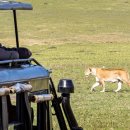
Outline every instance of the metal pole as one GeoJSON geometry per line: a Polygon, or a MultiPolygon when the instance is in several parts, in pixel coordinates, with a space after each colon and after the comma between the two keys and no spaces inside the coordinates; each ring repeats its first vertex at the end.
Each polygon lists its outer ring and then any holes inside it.
{"type": "Polygon", "coordinates": [[[19,48],[19,41],[18,32],[17,23],[16,10],[13,10],[14,22],[15,31],[16,43],[16,47],[19,48]]]}
{"type": "Polygon", "coordinates": [[[8,130],[8,115],[7,102],[6,96],[3,96],[1,97],[2,103],[1,102],[2,108],[2,112],[1,110],[2,114],[2,129],[4,130],[8,130]]]}
{"type": "Polygon", "coordinates": [[[54,99],[52,101],[52,106],[54,107],[55,113],[57,117],[60,129],[61,130],[67,130],[67,128],[63,114],[60,104],[60,103],[57,96],[55,89],[54,84],[51,78],[50,79],[50,89],[54,97],[54,99]]]}
{"type": "Polygon", "coordinates": [[[45,102],[41,102],[43,103],[38,103],[37,106],[37,130],[49,130],[47,124],[48,117],[47,116],[47,103],[45,102]]]}

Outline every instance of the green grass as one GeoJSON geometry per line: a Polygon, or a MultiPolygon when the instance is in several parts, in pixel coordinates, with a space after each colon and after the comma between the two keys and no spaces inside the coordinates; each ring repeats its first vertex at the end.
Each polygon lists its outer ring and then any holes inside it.
{"type": "MultiPolygon", "coordinates": [[[[19,28],[20,42],[22,46],[25,45],[31,49],[33,53],[33,57],[35,58],[48,69],[52,69],[52,77],[54,81],[56,88],[60,78],[70,78],[73,80],[75,87],[75,93],[71,95],[71,103],[77,120],[80,126],[81,126],[86,130],[130,130],[130,89],[127,85],[123,85],[122,91],[118,93],[114,93],[113,90],[116,89],[117,84],[107,84],[106,87],[107,92],[103,93],[99,93],[101,87],[97,88],[97,91],[93,93],[90,92],[90,88],[95,81],[94,77],[85,78],[84,73],[85,67],[91,66],[111,68],[124,68],[130,72],[130,62],[129,58],[130,54],[130,14],[130,0],[99,0],[101,1],[93,0],[43,0],[29,0],[26,2],[31,2],[34,8],[33,11],[18,11],[18,18],[19,28]]],[[[14,41],[13,23],[12,14],[7,12],[2,11],[0,14],[0,24],[0,42],[7,44],[11,46],[14,44],[15,40],[14,41]]],[[[57,130],[59,129],[56,122],[55,124],[54,122],[55,128],[53,129],[57,130]]]]}
{"type": "MultiPolygon", "coordinates": [[[[17,11],[18,16],[19,32],[21,44],[46,44],[77,43],[86,42],[88,41],[96,43],[105,42],[130,42],[130,18],[129,20],[130,7],[129,9],[130,4],[128,0],[103,0],[99,1],[95,0],[71,0],[67,1],[63,0],[44,0],[46,1],[40,0],[35,1],[33,0],[29,0],[26,2],[31,2],[33,5],[33,11],[17,11]]],[[[14,34],[12,29],[13,27],[13,21],[11,12],[5,11],[1,11],[0,16],[4,18],[0,20],[0,25],[1,31],[0,35],[3,42],[10,43],[14,43],[13,38],[14,34]]],[[[20,0],[23,1],[25,0],[20,0]]]]}
{"type": "Polygon", "coordinates": [[[35,58],[46,67],[49,69],[52,69],[52,77],[54,81],[57,90],[57,86],[59,79],[64,78],[72,78],[75,86],[75,93],[71,97],[72,107],[74,111],[79,124],[86,130],[112,130],[110,129],[119,130],[126,130],[130,129],[130,124],[129,126],[130,118],[129,116],[130,106],[129,100],[130,96],[130,88],[124,84],[122,90],[118,93],[114,93],[113,90],[117,89],[117,84],[110,84],[110,83],[106,85],[106,93],[100,93],[101,87],[97,88],[97,91],[92,93],[90,92],[90,88],[95,81],[94,77],[90,77],[87,79],[85,79],[84,72],[86,66],[93,66],[100,67],[104,66],[110,68],[124,68],[130,72],[130,68],[129,64],[130,64],[129,58],[130,52],[129,53],[130,45],[125,43],[121,44],[113,43],[114,44],[105,43],[107,44],[101,43],[98,44],[94,43],[80,43],[74,44],[50,45],[36,46],[34,45],[29,48],[32,49],[35,58]]]}

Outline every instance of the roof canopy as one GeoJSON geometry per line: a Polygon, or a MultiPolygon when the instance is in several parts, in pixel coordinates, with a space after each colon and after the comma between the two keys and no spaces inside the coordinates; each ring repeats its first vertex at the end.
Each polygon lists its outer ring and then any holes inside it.
{"type": "Polygon", "coordinates": [[[32,10],[32,5],[28,3],[17,2],[13,1],[2,0],[1,2],[0,0],[0,10],[32,10]]]}

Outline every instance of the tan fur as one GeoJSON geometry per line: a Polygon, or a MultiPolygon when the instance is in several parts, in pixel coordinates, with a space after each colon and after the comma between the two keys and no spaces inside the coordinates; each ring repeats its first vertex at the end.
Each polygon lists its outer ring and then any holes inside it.
{"type": "Polygon", "coordinates": [[[129,75],[127,71],[123,69],[112,69],[98,68],[90,67],[92,68],[87,68],[85,71],[85,75],[87,78],[90,74],[91,75],[95,76],[96,80],[96,83],[92,86],[91,91],[93,91],[95,87],[99,86],[100,84],[103,88],[104,89],[100,92],[105,92],[105,82],[117,82],[118,84],[118,88],[114,91],[117,92],[121,89],[122,85],[122,83],[127,83],[130,87],[130,84],[129,75]]]}

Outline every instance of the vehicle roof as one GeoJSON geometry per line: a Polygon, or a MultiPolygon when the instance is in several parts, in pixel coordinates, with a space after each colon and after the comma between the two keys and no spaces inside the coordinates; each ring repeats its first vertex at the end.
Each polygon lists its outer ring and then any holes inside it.
{"type": "Polygon", "coordinates": [[[20,2],[12,1],[3,0],[1,1],[0,2],[0,10],[32,10],[33,8],[31,4],[27,3],[20,2]]]}

